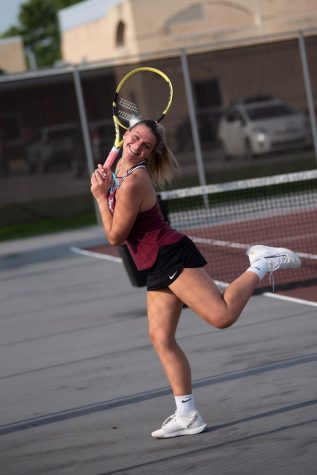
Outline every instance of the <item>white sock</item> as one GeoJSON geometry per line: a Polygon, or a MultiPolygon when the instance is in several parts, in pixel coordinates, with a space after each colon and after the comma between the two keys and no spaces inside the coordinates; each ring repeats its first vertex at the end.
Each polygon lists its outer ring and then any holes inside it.
{"type": "Polygon", "coordinates": [[[178,415],[183,416],[192,416],[195,410],[195,403],[193,394],[189,394],[189,395],[178,396],[174,396],[177,410],[176,411],[178,415]]]}
{"type": "Polygon", "coordinates": [[[253,263],[247,270],[248,271],[257,274],[261,281],[263,279],[268,271],[268,265],[266,260],[264,258],[253,263]]]}

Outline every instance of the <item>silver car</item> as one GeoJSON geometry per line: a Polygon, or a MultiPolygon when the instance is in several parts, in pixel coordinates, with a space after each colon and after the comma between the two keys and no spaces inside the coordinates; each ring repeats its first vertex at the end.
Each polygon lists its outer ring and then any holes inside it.
{"type": "Polygon", "coordinates": [[[231,107],[227,111],[220,120],[218,131],[218,138],[222,145],[224,152],[227,157],[235,157],[242,156],[253,157],[258,155],[271,153],[271,152],[305,147],[311,144],[311,133],[307,117],[301,112],[291,107],[280,100],[267,97],[262,98],[250,98],[236,103],[231,107]]]}
{"type": "Polygon", "coordinates": [[[52,166],[60,165],[72,169],[79,163],[84,163],[83,152],[83,143],[79,127],[73,123],[67,123],[44,127],[34,137],[32,141],[26,146],[26,155],[28,170],[31,173],[42,173],[48,171],[52,166]]]}

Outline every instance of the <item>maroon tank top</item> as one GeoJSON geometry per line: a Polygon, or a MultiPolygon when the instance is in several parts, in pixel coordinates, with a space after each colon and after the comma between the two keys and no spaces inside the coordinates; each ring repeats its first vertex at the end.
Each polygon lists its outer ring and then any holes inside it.
{"type": "MultiPolygon", "coordinates": [[[[160,246],[164,245],[173,244],[181,240],[184,235],[175,230],[163,219],[158,203],[156,203],[151,209],[138,213],[132,228],[127,238],[126,243],[136,266],[138,270],[149,269],[155,262],[160,246]]],[[[108,207],[113,214],[115,207],[115,198],[116,192],[123,180],[110,189],[108,195],[108,207]]],[[[137,167],[130,171],[129,175],[137,167]]],[[[140,164],[138,167],[146,165],[140,164]]],[[[126,176],[121,178],[126,178],[126,176]]]]}

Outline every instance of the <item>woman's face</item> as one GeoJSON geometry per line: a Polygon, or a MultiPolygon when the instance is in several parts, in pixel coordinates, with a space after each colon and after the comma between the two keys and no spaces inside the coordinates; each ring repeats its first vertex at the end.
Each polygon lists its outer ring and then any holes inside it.
{"type": "Polygon", "coordinates": [[[138,160],[142,161],[147,159],[151,154],[155,148],[157,144],[157,139],[151,130],[145,124],[140,124],[127,131],[124,136],[124,140],[123,149],[125,158],[129,158],[134,160],[138,160]]]}

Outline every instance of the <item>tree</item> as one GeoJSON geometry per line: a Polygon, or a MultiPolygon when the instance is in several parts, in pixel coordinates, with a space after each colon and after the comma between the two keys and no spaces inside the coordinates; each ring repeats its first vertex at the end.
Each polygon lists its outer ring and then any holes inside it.
{"type": "Polygon", "coordinates": [[[29,48],[35,56],[38,67],[46,67],[54,65],[61,57],[60,40],[60,36],[57,12],[61,9],[80,2],[84,0],[30,0],[20,6],[19,17],[19,25],[10,27],[2,36],[5,37],[16,35],[22,36],[25,48],[29,48]]]}

